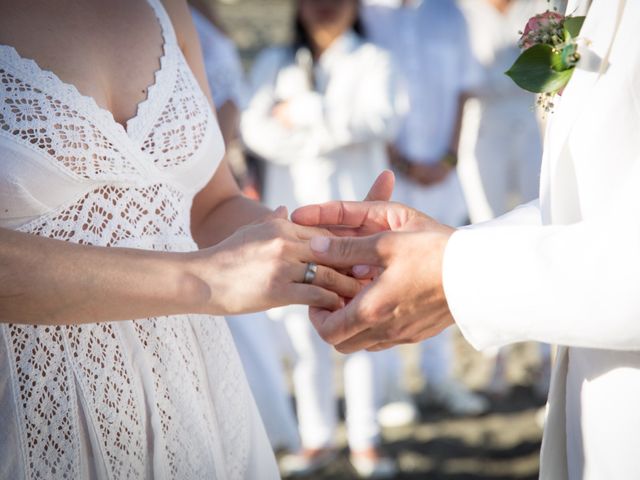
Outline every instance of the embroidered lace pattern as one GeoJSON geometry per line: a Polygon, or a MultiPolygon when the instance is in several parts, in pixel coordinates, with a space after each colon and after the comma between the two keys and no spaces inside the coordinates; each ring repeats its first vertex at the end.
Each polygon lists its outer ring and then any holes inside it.
{"type": "MultiPolygon", "coordinates": [[[[0,357],[8,357],[27,478],[81,478],[82,430],[90,430],[93,458],[102,458],[108,479],[143,478],[153,471],[164,478],[211,478],[213,472],[224,472],[225,479],[242,479],[246,468],[249,424],[246,386],[240,363],[223,320],[209,317],[180,316],[122,322],[51,327],[0,325],[0,357]],[[158,473],[155,457],[161,450],[164,463],[158,473]],[[149,431],[154,431],[150,446],[149,431]]],[[[70,178],[84,186],[84,193],[23,224],[19,230],[41,236],[90,245],[135,247],[180,252],[197,248],[190,235],[189,213],[193,194],[192,184],[202,181],[188,169],[193,161],[212,161],[212,155],[198,155],[200,149],[218,142],[214,155],[223,151],[212,113],[176,43],[170,22],[156,0],[150,0],[162,25],[166,47],[155,82],[126,129],[116,123],[111,114],[48,71],[43,71],[33,61],[20,57],[12,47],[0,46],[0,136],[32,151],[63,178],[70,178]]],[[[50,188],[56,188],[58,177],[52,175],[50,188]]]]}

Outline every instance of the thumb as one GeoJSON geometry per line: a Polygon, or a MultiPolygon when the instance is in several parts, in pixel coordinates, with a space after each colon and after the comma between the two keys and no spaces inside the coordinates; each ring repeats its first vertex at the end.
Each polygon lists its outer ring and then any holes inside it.
{"type": "Polygon", "coordinates": [[[365,198],[364,201],[389,201],[392,195],[395,183],[395,177],[392,171],[388,170],[384,170],[376,179],[365,198]]]}
{"type": "Polygon", "coordinates": [[[288,219],[289,215],[288,214],[288,210],[286,206],[279,206],[271,213],[266,216],[265,219],[269,220],[270,219],[288,219]]]}
{"type": "Polygon", "coordinates": [[[333,237],[319,236],[311,238],[310,243],[311,249],[321,264],[338,268],[349,267],[356,265],[386,266],[393,253],[393,234],[386,233],[365,237],[333,237]]]}

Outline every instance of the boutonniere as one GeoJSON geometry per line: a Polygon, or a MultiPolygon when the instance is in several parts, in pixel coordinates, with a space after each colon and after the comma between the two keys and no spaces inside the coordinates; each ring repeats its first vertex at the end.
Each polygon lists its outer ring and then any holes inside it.
{"type": "Polygon", "coordinates": [[[553,97],[562,91],[569,81],[580,58],[577,39],[585,17],[581,16],[565,16],[555,11],[547,11],[531,18],[526,25],[519,42],[519,46],[523,51],[512,66],[506,73],[517,85],[526,90],[538,94],[538,103],[547,113],[553,109],[553,97]]]}

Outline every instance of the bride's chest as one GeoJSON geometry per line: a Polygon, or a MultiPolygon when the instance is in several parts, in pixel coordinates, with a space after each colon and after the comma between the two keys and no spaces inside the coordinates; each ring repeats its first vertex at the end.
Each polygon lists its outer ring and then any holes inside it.
{"type": "Polygon", "coordinates": [[[40,68],[35,62],[19,56],[13,48],[0,46],[0,153],[3,157],[0,168],[0,216],[5,220],[33,217],[74,202],[84,194],[106,185],[136,188],[154,184],[169,184],[187,196],[192,195],[204,186],[215,170],[224,148],[218,127],[207,100],[177,48],[168,47],[147,97],[138,107],[135,115],[124,126],[116,122],[110,111],[100,107],[92,97],[81,94],[75,86],[64,82],[56,75],[40,68]]]}

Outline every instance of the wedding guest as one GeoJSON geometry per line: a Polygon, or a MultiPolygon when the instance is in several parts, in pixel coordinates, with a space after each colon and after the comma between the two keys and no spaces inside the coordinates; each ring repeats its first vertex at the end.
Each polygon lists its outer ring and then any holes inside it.
{"type": "Polygon", "coordinates": [[[320,230],[299,227],[287,221],[285,208],[274,212],[241,196],[223,158],[224,144],[213,109],[200,49],[187,4],[181,0],[128,0],[65,2],[0,0],[0,371],[0,478],[279,478],[277,467],[226,324],[219,315],[245,313],[293,303],[337,308],[361,288],[356,281],[326,267],[309,265],[312,256],[307,239],[320,230]]]}
{"type": "MultiPolygon", "coordinates": [[[[472,50],[483,70],[483,83],[475,88],[474,96],[465,103],[461,140],[458,171],[469,210],[470,219],[474,223],[483,222],[504,214],[516,205],[531,201],[538,196],[541,152],[541,135],[534,109],[535,96],[519,88],[504,72],[508,70],[520,53],[518,33],[532,16],[551,7],[546,0],[463,0],[460,5],[467,21],[472,50]]],[[[495,359],[495,365],[488,389],[492,394],[505,395],[510,387],[505,377],[507,352],[493,350],[485,354],[495,359]]],[[[534,386],[540,396],[546,398],[551,372],[551,350],[548,344],[540,344],[541,368],[534,386]]]]}
{"type": "MultiPolygon", "coordinates": [[[[276,330],[279,326],[268,318],[264,312],[250,314],[226,317],[227,322],[244,368],[246,375],[272,447],[274,451],[283,450],[295,450],[301,447],[294,412],[290,402],[279,349],[278,334],[276,330]]],[[[202,47],[204,66],[226,146],[227,154],[231,151],[241,155],[239,147],[239,125],[240,111],[246,104],[248,94],[238,52],[233,42],[223,31],[219,20],[210,4],[206,5],[200,1],[191,1],[191,14],[202,47]]]]}
{"type": "MultiPolygon", "coordinates": [[[[286,205],[292,207],[334,198],[361,199],[373,178],[387,163],[385,146],[394,136],[400,104],[397,82],[387,54],[365,40],[359,17],[357,0],[298,0],[295,21],[295,39],[291,45],[267,49],[258,57],[252,73],[253,97],[241,123],[242,134],[247,147],[267,161],[264,196],[268,205],[286,205]]],[[[285,474],[309,473],[322,467],[335,458],[335,431],[337,419],[331,352],[312,327],[305,307],[289,307],[269,313],[284,321],[297,354],[293,377],[303,450],[282,459],[281,466],[285,474]]],[[[380,429],[377,423],[376,356],[366,351],[345,358],[344,375],[347,431],[351,462],[361,476],[382,478],[395,474],[394,462],[380,453],[380,429]]]]}
{"type": "MultiPolygon", "coordinates": [[[[454,167],[457,157],[459,131],[465,94],[476,87],[480,80],[480,72],[471,52],[466,24],[462,15],[453,0],[395,1],[370,0],[364,9],[363,16],[367,30],[374,42],[390,51],[407,84],[410,108],[402,120],[398,136],[390,147],[391,160],[397,174],[395,199],[429,213],[434,218],[451,225],[462,225],[467,220],[467,209],[454,167]]],[[[422,344],[421,369],[428,383],[422,398],[425,402],[441,405],[454,414],[474,415],[484,413],[489,407],[487,400],[471,391],[453,377],[453,345],[449,330],[422,344]]]]}

